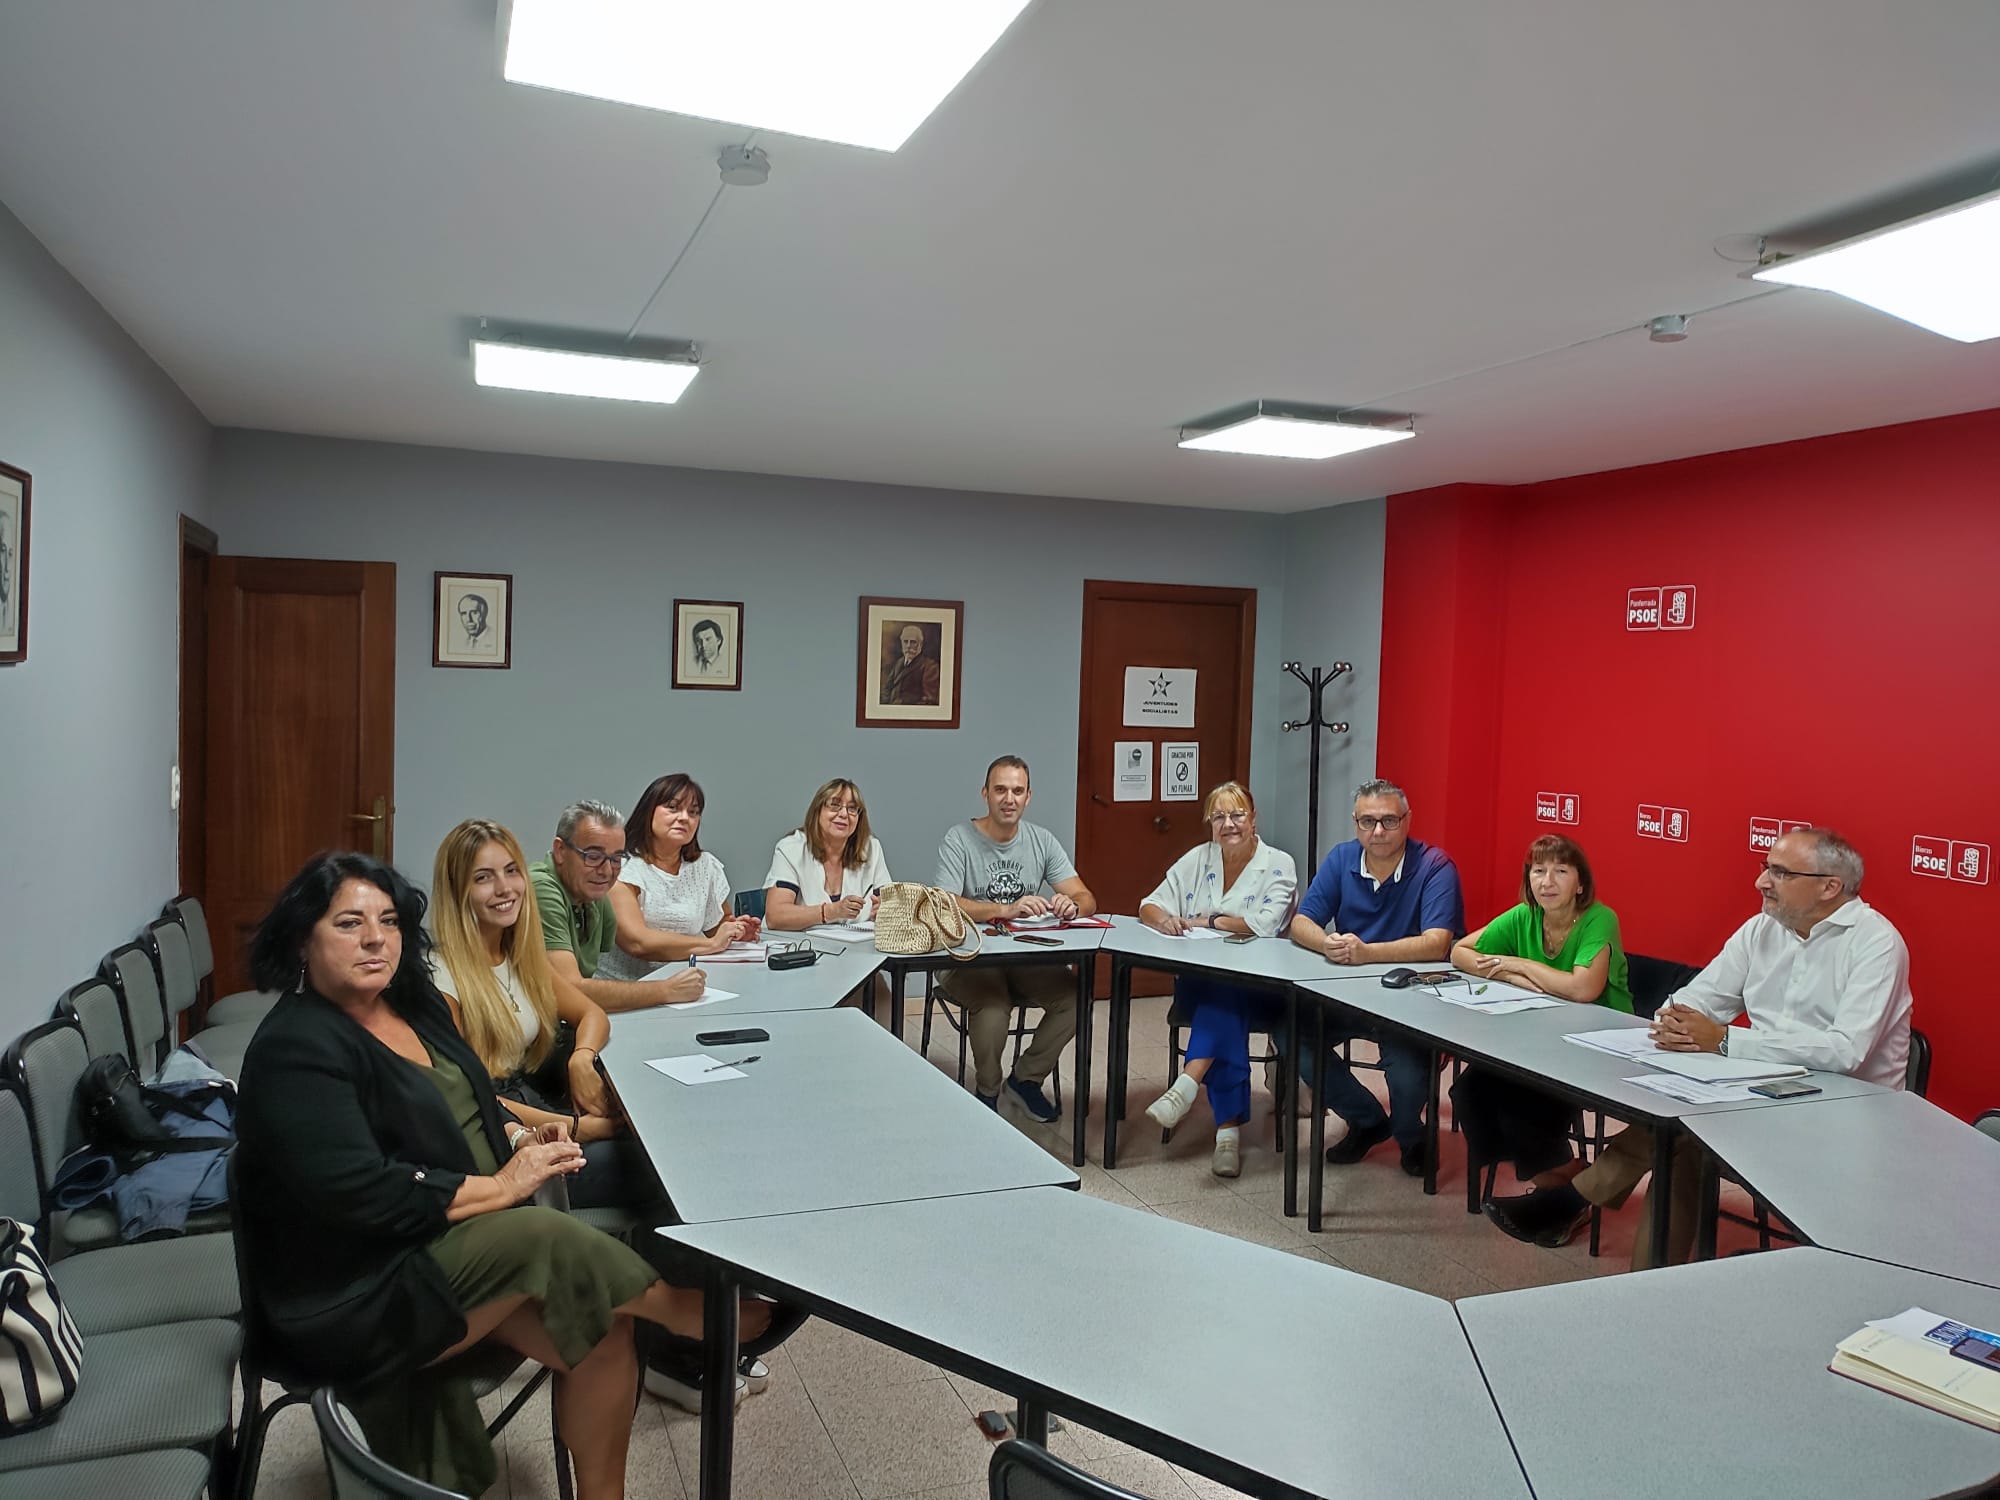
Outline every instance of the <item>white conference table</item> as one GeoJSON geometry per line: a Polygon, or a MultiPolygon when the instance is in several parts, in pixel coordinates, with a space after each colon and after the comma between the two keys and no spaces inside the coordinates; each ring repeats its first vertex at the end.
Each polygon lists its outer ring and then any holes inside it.
{"type": "MultiPolygon", "coordinates": [[[[1383,1496],[1528,1497],[1528,1488],[1450,1303],[1420,1292],[1077,1193],[1034,1189],[661,1230],[662,1235],[709,1257],[707,1370],[724,1385],[736,1361],[737,1287],[763,1291],[896,1348],[1017,1396],[1023,1436],[1045,1443],[1048,1414],[1059,1413],[1253,1495],[1291,1500],[1374,1500],[1383,1496]],[[1240,1373],[1220,1374],[1215,1360],[1241,1359],[1240,1373]]],[[[734,1409],[727,1402],[706,1405],[702,1417],[701,1500],[729,1495],[734,1409]]]]}
{"type": "MultiPolygon", "coordinates": [[[[786,1010],[829,1009],[866,984],[880,967],[882,956],[867,945],[842,946],[815,944],[821,955],[811,967],[775,971],[763,962],[712,962],[699,964],[710,989],[731,992],[733,999],[615,1013],[611,1018],[615,1036],[622,1025],[655,1016],[687,1015],[712,1017],[786,1010]]],[[[686,967],[685,963],[662,966],[668,976],[686,967]]]]}
{"type": "MultiPolygon", "coordinates": [[[[1917,1500],[1963,1493],[2000,1475],[2000,1436],[1829,1372],[1835,1346],[1870,1320],[1892,1317],[1915,1305],[1977,1327],[2000,1330],[2000,1292],[1825,1250],[1792,1249],[1463,1299],[1456,1309],[1537,1500],[1681,1500],[1688,1496],[1754,1496],[1761,1500],[1817,1500],[1828,1495],[1917,1500]]],[[[1858,1100],[1811,1113],[1870,1111],[1874,1103],[1858,1100]]]]}
{"type": "Polygon", "coordinates": [[[693,1223],[1035,1186],[1074,1187],[1079,1179],[1071,1171],[855,1008],[712,1017],[712,1012],[649,1015],[649,1026],[618,1033],[601,1059],[620,1102],[680,1220],[693,1223]],[[741,1078],[689,1086],[648,1066],[648,1059],[699,1053],[730,1061],[756,1054],[741,1078]],[[768,1041],[706,1047],[695,1039],[704,1030],[746,1026],[766,1030],[768,1041]]]}
{"type": "Polygon", "coordinates": [[[1883,1090],[1865,1096],[1839,1099],[1808,1112],[1706,1114],[1689,1117],[1684,1124],[1746,1186],[1768,1201],[1797,1232],[1815,1245],[1912,1269],[2000,1287],[2000,1144],[1912,1093],[1883,1090]]]}

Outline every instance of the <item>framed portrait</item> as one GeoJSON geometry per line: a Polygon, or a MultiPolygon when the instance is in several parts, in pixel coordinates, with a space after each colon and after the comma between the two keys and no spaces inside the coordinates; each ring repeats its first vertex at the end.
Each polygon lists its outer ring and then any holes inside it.
{"type": "Polygon", "coordinates": [[[0,462],[0,666],[25,662],[28,642],[28,606],[31,479],[27,472],[0,462]]]}
{"type": "Polygon", "coordinates": [[[734,691],[741,689],[743,606],[740,601],[674,600],[674,656],[672,685],[673,689],[734,691]]]}
{"type": "Polygon", "coordinates": [[[435,572],[434,577],[433,667],[507,669],[511,664],[512,575],[435,572]]]}
{"type": "Polygon", "coordinates": [[[859,654],[856,727],[959,728],[963,602],[863,597],[860,601],[859,654]]]}

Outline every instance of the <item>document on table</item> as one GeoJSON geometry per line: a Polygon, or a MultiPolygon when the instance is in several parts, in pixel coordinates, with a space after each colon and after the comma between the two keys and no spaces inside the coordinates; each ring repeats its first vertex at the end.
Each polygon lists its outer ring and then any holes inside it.
{"type": "Polygon", "coordinates": [[[697,1085],[748,1077],[745,1072],[706,1054],[691,1055],[648,1060],[647,1066],[683,1084],[697,1085]]]}
{"type": "Polygon", "coordinates": [[[1565,1040],[1646,1064],[1701,1082],[1717,1084],[1802,1076],[1807,1070],[1802,1067],[1749,1059],[1735,1059],[1716,1054],[1667,1051],[1656,1047],[1648,1028],[1614,1028],[1566,1035],[1565,1040]]]}
{"type": "Polygon", "coordinates": [[[765,963],[768,957],[768,946],[764,941],[752,942],[732,942],[722,953],[701,955],[701,961],[705,963],[765,963]]]}
{"type": "MultiPolygon", "coordinates": [[[[739,997],[738,992],[732,992],[709,986],[700,998],[672,1006],[673,1010],[684,1010],[739,997]]],[[[685,971],[685,966],[665,965],[642,977],[641,982],[658,982],[668,980],[685,971]]]]}
{"type": "Polygon", "coordinates": [[[1164,937],[1200,940],[1223,939],[1230,935],[1219,930],[1203,926],[1185,928],[1180,934],[1159,933],[1155,934],[1164,937]]]}
{"type": "Polygon", "coordinates": [[[1748,1084],[1711,1084],[1669,1073],[1655,1073],[1627,1078],[1625,1082],[1689,1103],[1702,1104],[1748,1101],[1755,1098],[1748,1084]]]}
{"type": "Polygon", "coordinates": [[[822,936],[841,941],[873,941],[877,925],[872,920],[857,920],[851,922],[820,924],[807,929],[809,935],[822,936]]]}
{"type": "Polygon", "coordinates": [[[1558,1006],[1566,1002],[1523,988],[1494,980],[1479,980],[1468,976],[1468,984],[1450,983],[1426,987],[1427,992],[1452,1005],[1492,1015],[1502,1015],[1558,1006]]]}

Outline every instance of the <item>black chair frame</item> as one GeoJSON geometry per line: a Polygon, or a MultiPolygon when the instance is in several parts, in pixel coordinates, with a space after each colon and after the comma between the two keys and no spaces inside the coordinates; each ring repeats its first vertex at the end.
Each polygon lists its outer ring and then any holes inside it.
{"type": "Polygon", "coordinates": [[[1052,1493],[1075,1500],[1143,1500],[1133,1492],[1075,1468],[1047,1451],[1043,1446],[1016,1437],[998,1444],[988,1465],[989,1500],[1025,1500],[1009,1485],[1009,1471],[1020,1470],[1034,1476],[1034,1493],[1037,1497],[1052,1493]]]}

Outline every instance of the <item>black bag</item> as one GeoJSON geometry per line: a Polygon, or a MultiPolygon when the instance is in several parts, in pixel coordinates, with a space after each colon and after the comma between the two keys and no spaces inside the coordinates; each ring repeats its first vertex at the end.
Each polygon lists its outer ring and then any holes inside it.
{"type": "Polygon", "coordinates": [[[77,1097],[86,1136],[93,1149],[110,1155],[126,1169],[167,1153],[218,1150],[234,1144],[230,1135],[176,1136],[161,1123],[161,1114],[172,1113],[209,1122],[202,1110],[166,1091],[145,1086],[123,1054],[110,1054],[91,1058],[78,1082],[77,1097]]]}

